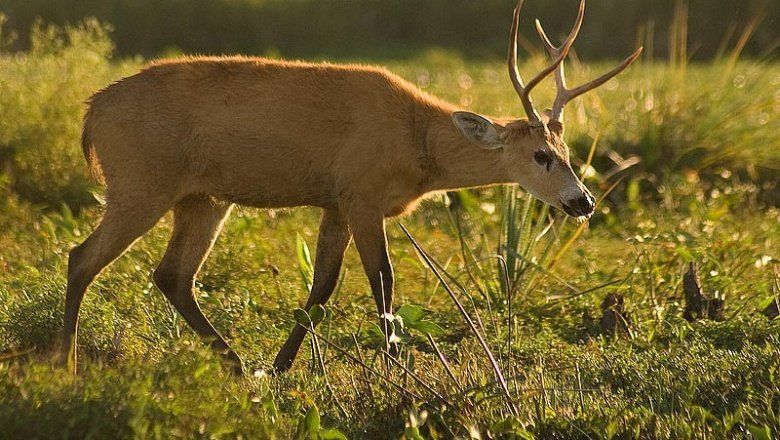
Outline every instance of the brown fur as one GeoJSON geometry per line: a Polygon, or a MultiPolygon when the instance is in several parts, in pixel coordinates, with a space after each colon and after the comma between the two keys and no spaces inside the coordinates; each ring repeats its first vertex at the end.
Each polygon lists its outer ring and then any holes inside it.
{"type": "Polygon", "coordinates": [[[84,126],[85,155],[90,162],[95,155],[99,163],[97,170],[105,176],[109,197],[119,185],[136,186],[139,178],[153,179],[180,194],[208,194],[224,200],[259,207],[286,207],[304,205],[337,208],[340,193],[359,187],[373,195],[383,194],[380,187],[397,180],[404,187],[384,194],[386,213],[400,214],[427,191],[464,186],[459,180],[477,180],[476,185],[511,181],[494,175],[495,171],[465,167],[462,171],[490,173],[482,176],[445,176],[434,154],[456,155],[461,159],[492,153],[476,151],[460,137],[450,120],[453,107],[428,95],[386,70],[367,66],[272,61],[256,58],[233,57],[229,58],[194,58],[158,62],[135,75],[117,82],[92,97],[84,126]],[[436,178],[455,177],[453,184],[436,178]],[[443,151],[461,146],[465,151],[443,151]],[[431,132],[438,133],[432,143],[431,132]]]}
{"type": "MultiPolygon", "coordinates": [[[[627,67],[639,56],[641,48],[614,70],[576,89],[565,89],[562,63],[583,21],[584,0],[572,32],[562,48],[554,48],[539,26],[539,34],[556,61],[524,86],[516,68],[516,46],[521,0],[515,9],[508,62],[510,77],[531,121],[488,118],[456,110],[454,106],[430,96],[384,69],[359,65],[312,64],[241,57],[199,57],[157,62],[135,75],[116,82],[92,97],[85,119],[82,147],[92,172],[106,184],[106,212],[98,229],[70,253],[61,360],[76,369],[76,339],[80,304],[91,280],[170,210],[174,211],[173,235],[153,280],[193,329],[226,357],[238,373],[242,362],[199,309],[192,291],[194,280],[234,203],[258,207],[317,206],[323,208],[312,289],[305,308],[326,303],[336,284],[345,250],[354,237],[380,317],[392,312],[393,272],[387,249],[384,218],[409,212],[425,194],[436,191],[505,183],[518,183],[542,200],[573,215],[591,215],[595,201],[572,170],[563,137],[563,105],[576,96],[594,88],[627,67]],[[530,99],[530,89],[554,69],[559,93],[551,112],[542,120],[530,99]]],[[[307,331],[296,325],[274,361],[276,371],[289,369],[307,331]]]]}
{"type": "MultiPolygon", "coordinates": [[[[502,148],[486,148],[466,139],[453,122],[454,106],[426,94],[384,69],[359,65],[315,64],[240,57],[196,57],[154,63],[139,73],[112,84],[92,97],[85,119],[82,146],[89,166],[106,185],[106,213],[100,226],[90,238],[70,254],[62,360],[75,364],[75,339],[79,305],[91,280],[170,210],[174,210],[174,233],[165,256],[155,273],[155,282],[197,332],[207,338],[240,369],[239,359],[199,310],[192,293],[193,281],[233,203],[264,208],[308,205],[324,208],[316,261],[314,285],[307,306],[325,302],[333,290],[345,248],[354,237],[380,313],[392,312],[393,276],[386,245],[384,218],[409,212],[424,195],[436,191],[496,184],[518,182],[548,202],[559,206],[561,187],[580,193],[585,191],[568,164],[568,152],[558,133],[543,127],[530,127],[525,120],[490,119],[502,140],[502,148]],[[548,150],[559,166],[546,171],[532,160],[534,150],[548,150]]],[[[278,370],[288,369],[306,332],[297,326],[275,361],[278,370]]]]}
{"type": "MultiPolygon", "coordinates": [[[[97,162],[95,155],[94,147],[88,130],[82,130],[81,144],[83,153],[89,169],[90,173],[96,180],[102,184],[106,184],[98,163],[97,162]]],[[[86,129],[86,123],[87,119],[85,116],[84,126],[86,129]]]]}

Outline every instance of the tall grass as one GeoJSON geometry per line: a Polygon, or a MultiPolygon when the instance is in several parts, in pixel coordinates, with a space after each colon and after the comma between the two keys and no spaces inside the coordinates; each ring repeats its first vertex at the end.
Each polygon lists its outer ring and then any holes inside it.
{"type": "Polygon", "coordinates": [[[96,188],[88,177],[79,145],[84,102],[92,93],[129,71],[134,61],[115,63],[111,61],[113,45],[108,36],[108,29],[92,19],[80,25],[61,28],[38,24],[30,35],[31,46],[29,52],[9,52],[7,43],[0,50],[0,172],[6,176],[4,180],[15,193],[28,201],[52,207],[65,203],[75,208],[96,202],[90,193],[96,188]]]}
{"type": "MultiPolygon", "coordinates": [[[[39,211],[28,202],[82,206],[92,198],[78,143],[83,98],[139,63],[110,61],[110,43],[98,26],[88,24],[63,30],[41,28],[32,52],[0,56],[3,168],[0,235],[0,437],[103,437],[288,438],[295,431],[308,438],[390,438],[655,438],[738,437],[771,438],[780,432],[780,390],[775,376],[780,369],[780,320],[768,320],[756,312],[780,294],[777,260],[780,211],[757,202],[758,184],[772,184],[762,173],[778,154],[751,143],[757,139],[777,145],[777,95],[770,93],[779,67],[724,59],[712,65],[644,63],[592,95],[574,102],[568,113],[567,138],[575,149],[575,167],[602,199],[626,175],[622,210],[604,203],[588,225],[568,221],[517,189],[460,193],[459,210],[431,204],[404,221],[420,248],[414,248],[394,224],[387,227],[397,279],[397,315],[394,320],[401,355],[385,369],[386,343],[374,337],[376,317],[357,253],[347,252],[344,283],[326,309],[292,312],[308,294],[316,212],[305,209],[268,214],[239,209],[227,225],[195,286],[199,305],[245,360],[252,376],[234,381],[151,283],[150,272],[163,253],[171,225],[167,218],[93,283],[82,308],[79,344],[85,358],[80,376],[69,376],[51,365],[50,349],[60,325],[68,252],[96,222],[101,209],[39,211]],[[726,321],[689,323],[682,318],[681,271],[692,260],[700,265],[702,289],[726,299],[726,321]],[[297,318],[318,333],[310,356],[314,369],[300,368],[307,355],[301,352],[298,367],[283,377],[268,377],[264,370],[297,318]],[[599,305],[604,293],[623,294],[631,332],[624,337],[611,337],[598,331],[599,305]],[[766,123],[752,125],[750,107],[768,112],[766,123]],[[733,110],[734,121],[723,123],[723,109],[698,102],[733,110]],[[646,193],[637,182],[641,178],[654,183],[646,193]],[[661,159],[650,160],[659,144],[664,148],[661,159]]],[[[418,59],[394,63],[392,68],[429,91],[484,113],[517,115],[522,111],[506,79],[502,61],[473,62],[445,52],[434,52],[418,59]]],[[[553,97],[551,83],[539,89],[538,103],[553,97]]],[[[580,80],[592,73],[576,64],[570,77],[580,80]]],[[[539,57],[522,66],[525,73],[543,63],[539,57]]]]}

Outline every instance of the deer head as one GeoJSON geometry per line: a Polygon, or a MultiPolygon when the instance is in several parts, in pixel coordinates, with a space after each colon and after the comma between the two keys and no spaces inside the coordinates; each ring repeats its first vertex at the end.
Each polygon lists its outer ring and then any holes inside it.
{"type": "Polygon", "coordinates": [[[517,70],[517,39],[520,11],[524,0],[520,0],[515,9],[510,35],[508,61],[509,75],[527,116],[527,120],[508,120],[492,119],[468,112],[455,112],[452,116],[455,125],[468,140],[486,149],[500,149],[502,153],[502,164],[511,178],[539,199],[575,217],[591,215],[595,207],[594,198],[572,169],[569,158],[569,149],[563,139],[564,128],[563,115],[565,105],[573,99],[603,84],[626,68],[637,59],[642,51],[641,47],[614,69],[587,83],[575,88],[567,88],[565,79],[563,63],[579,32],[584,16],[585,0],[581,0],[577,18],[571,31],[563,43],[557,47],[552,44],[538,20],[536,20],[537,31],[553,61],[525,85],[517,70]],[[557,94],[552,108],[540,115],[536,110],[529,92],[552,72],[555,72],[557,94]]]}

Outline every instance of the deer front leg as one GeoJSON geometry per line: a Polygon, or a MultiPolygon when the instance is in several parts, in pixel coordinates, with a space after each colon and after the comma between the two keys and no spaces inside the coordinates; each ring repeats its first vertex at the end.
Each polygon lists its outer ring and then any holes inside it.
{"type": "MultiPolygon", "coordinates": [[[[325,304],[331,295],[337,283],[344,254],[351,239],[348,224],[342,213],[337,210],[325,210],[322,217],[316,252],[314,278],[311,291],[305,307],[307,311],[315,304],[325,304]]],[[[278,372],[284,372],[290,368],[307,332],[305,328],[296,324],[290,335],[278,354],[274,362],[274,369],[278,372]]]]}
{"type": "MultiPolygon", "coordinates": [[[[385,335],[389,335],[389,324],[384,315],[394,312],[392,304],[393,299],[394,279],[393,270],[389,257],[383,212],[373,213],[363,212],[351,213],[349,221],[357,249],[370,285],[380,319],[381,327],[385,335]]],[[[393,343],[389,348],[394,352],[396,348],[393,343]]]]}

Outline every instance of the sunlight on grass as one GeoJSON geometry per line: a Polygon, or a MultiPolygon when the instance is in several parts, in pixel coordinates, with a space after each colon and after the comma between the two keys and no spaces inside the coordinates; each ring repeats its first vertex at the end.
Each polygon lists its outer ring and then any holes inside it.
{"type": "MultiPolygon", "coordinates": [[[[419,247],[415,247],[394,220],[387,223],[397,281],[394,341],[401,346],[397,360],[386,360],[386,341],[377,326],[373,303],[355,249],[349,249],[337,293],[325,309],[298,310],[311,287],[318,212],[311,208],[265,212],[240,208],[234,212],[195,286],[199,305],[247,362],[248,377],[233,379],[152,284],[150,274],[161,257],[172,226],[168,217],[98,278],[85,298],[79,335],[85,368],[76,377],[54,367],[50,354],[61,323],[68,251],[93,231],[101,212],[78,145],[84,99],[111,81],[136,70],[141,60],[111,60],[111,43],[104,28],[91,21],[68,29],[38,28],[30,53],[0,53],[0,436],[92,438],[156,437],[239,438],[383,438],[617,438],[776,437],[780,431],[780,321],[761,314],[780,294],[780,215],[776,197],[780,150],[780,65],[724,58],[709,64],[643,63],[569,107],[566,138],[574,150],[573,165],[600,200],[594,217],[578,225],[514,187],[455,192],[426,202],[419,211],[401,220],[419,247]],[[724,321],[686,321],[681,276],[692,261],[700,267],[702,290],[726,299],[724,321]],[[272,358],[296,321],[318,334],[290,373],[276,378],[267,374],[272,358]],[[626,332],[610,332],[602,325],[606,295],[620,296],[626,332]]],[[[486,114],[520,116],[521,110],[501,61],[470,61],[440,50],[409,60],[388,62],[391,69],[429,92],[486,114]]],[[[572,82],[588,78],[610,64],[570,67],[572,82]]],[[[538,88],[537,102],[549,102],[554,94],[551,81],[538,88]]],[[[522,71],[537,70],[544,60],[534,57],[522,71]]]]}

